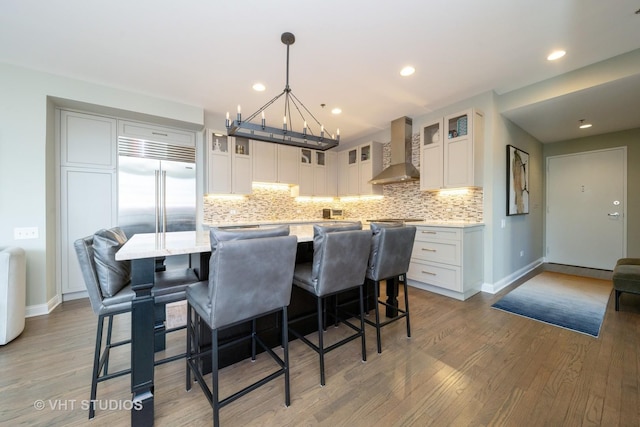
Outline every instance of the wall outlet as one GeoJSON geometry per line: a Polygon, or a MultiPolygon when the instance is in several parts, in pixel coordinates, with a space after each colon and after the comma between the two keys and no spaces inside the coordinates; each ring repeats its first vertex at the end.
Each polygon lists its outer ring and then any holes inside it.
{"type": "Polygon", "coordinates": [[[233,209],[228,212],[232,215],[233,215],[237,214],[237,210],[233,209]]]}
{"type": "Polygon", "coordinates": [[[523,257],[524,255],[524,251],[520,251],[520,257],[523,257]]]}
{"type": "Polygon", "coordinates": [[[506,219],[501,219],[501,228],[505,228],[506,226],[506,219]]]}
{"type": "Polygon", "coordinates": [[[37,239],[39,236],[38,227],[23,227],[21,228],[14,228],[14,240],[33,239],[37,239]]]}

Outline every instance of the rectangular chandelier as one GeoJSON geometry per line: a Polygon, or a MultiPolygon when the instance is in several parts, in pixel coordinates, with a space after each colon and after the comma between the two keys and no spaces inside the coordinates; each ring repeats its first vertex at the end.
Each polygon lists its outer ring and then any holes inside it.
{"type": "Polygon", "coordinates": [[[313,149],[323,151],[335,147],[339,144],[340,133],[338,128],[335,135],[327,133],[323,126],[293,93],[289,86],[289,46],[295,42],[295,38],[293,34],[287,32],[282,34],[281,41],[287,46],[286,69],[286,85],[283,91],[252,114],[244,121],[242,120],[241,109],[239,105],[236,120],[230,121],[229,113],[227,113],[226,120],[227,135],[243,137],[255,140],[313,149]],[[282,127],[266,126],[265,110],[284,95],[284,111],[282,127]],[[294,130],[294,122],[291,116],[291,105],[297,111],[303,124],[301,131],[294,130]],[[310,125],[309,127],[305,117],[305,112],[320,129],[316,134],[310,125]],[[261,122],[256,124],[253,120],[260,114],[261,122]]]}

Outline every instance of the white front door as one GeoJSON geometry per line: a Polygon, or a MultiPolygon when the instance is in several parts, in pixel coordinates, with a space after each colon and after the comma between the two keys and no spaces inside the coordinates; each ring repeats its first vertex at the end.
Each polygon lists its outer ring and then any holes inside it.
{"type": "Polygon", "coordinates": [[[626,255],[626,147],[549,157],[547,164],[546,262],[609,270],[613,269],[617,260],[626,255]]]}

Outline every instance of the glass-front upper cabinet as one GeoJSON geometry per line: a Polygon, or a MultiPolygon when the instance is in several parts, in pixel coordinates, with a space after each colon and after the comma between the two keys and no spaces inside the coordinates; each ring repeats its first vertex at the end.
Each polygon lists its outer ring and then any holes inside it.
{"type": "Polygon", "coordinates": [[[464,137],[468,135],[468,130],[469,118],[466,112],[460,115],[448,116],[445,125],[447,128],[447,139],[451,139],[459,137],[464,137]]]}
{"type": "Polygon", "coordinates": [[[422,138],[422,145],[426,146],[434,144],[442,144],[442,119],[433,123],[431,123],[423,127],[422,138]]]}
{"type": "Polygon", "coordinates": [[[229,142],[227,136],[217,134],[212,132],[210,136],[211,140],[211,151],[219,153],[229,153],[229,142]]]}
{"type": "Polygon", "coordinates": [[[360,161],[364,162],[365,161],[369,161],[371,158],[371,145],[363,145],[360,149],[360,161]]]}
{"type": "Polygon", "coordinates": [[[316,163],[314,163],[318,166],[325,166],[325,159],[326,153],[321,151],[317,151],[315,152],[316,156],[316,163]]]}
{"type": "Polygon", "coordinates": [[[311,164],[312,160],[312,150],[303,148],[303,149],[299,150],[301,155],[300,160],[302,164],[311,164]]]}
{"type": "Polygon", "coordinates": [[[237,137],[236,139],[235,137],[235,152],[236,154],[249,156],[250,154],[250,146],[251,148],[250,140],[245,138],[241,138],[237,137]]]}
{"type": "Polygon", "coordinates": [[[356,164],[357,162],[357,149],[353,149],[348,151],[348,164],[351,165],[356,164]]]}

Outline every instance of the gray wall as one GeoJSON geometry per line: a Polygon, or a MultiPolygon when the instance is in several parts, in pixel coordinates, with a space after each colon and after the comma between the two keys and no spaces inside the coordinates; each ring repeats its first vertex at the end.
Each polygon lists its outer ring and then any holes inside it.
{"type": "Polygon", "coordinates": [[[73,107],[104,114],[117,114],[130,119],[150,121],[193,129],[201,129],[204,122],[202,108],[80,81],[0,63],[0,155],[0,246],[19,246],[25,249],[27,256],[27,307],[35,307],[38,311],[56,304],[56,287],[58,276],[56,269],[58,217],[56,179],[57,173],[56,160],[55,106],[73,107]],[[30,240],[14,240],[13,231],[15,227],[39,227],[39,238],[30,240]]]}
{"type": "Polygon", "coordinates": [[[640,192],[637,188],[640,184],[640,128],[623,131],[547,144],[543,144],[544,165],[547,157],[625,146],[627,147],[627,257],[640,257],[640,192]]]}

